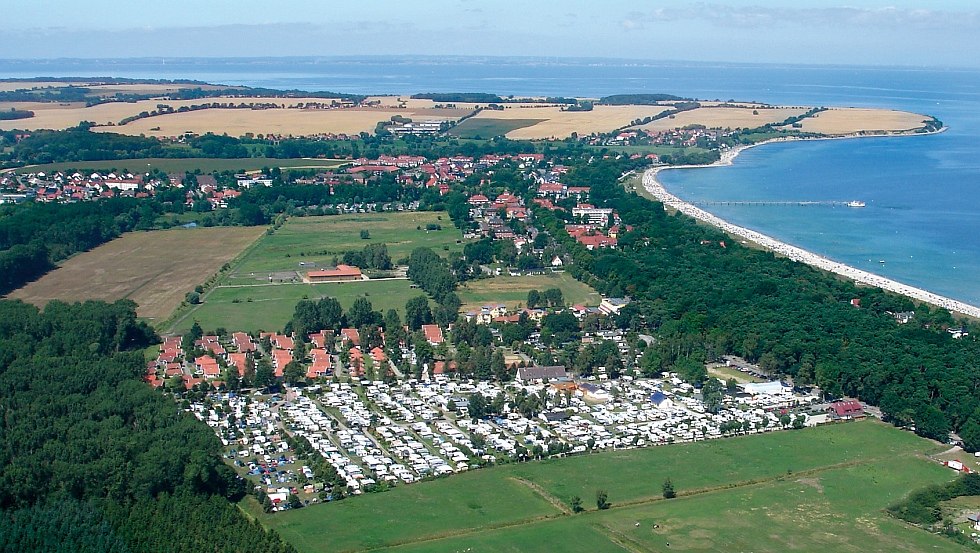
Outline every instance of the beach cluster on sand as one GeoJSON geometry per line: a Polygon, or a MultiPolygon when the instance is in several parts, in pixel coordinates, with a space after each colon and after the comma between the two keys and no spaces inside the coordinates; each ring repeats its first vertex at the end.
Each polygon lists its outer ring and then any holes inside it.
{"type": "MultiPolygon", "coordinates": [[[[658,167],[647,170],[643,177],[643,187],[665,205],[687,215],[715,226],[730,234],[758,244],[763,247],[787,258],[838,274],[860,283],[875,286],[958,313],[980,318],[980,308],[918,288],[914,287],[840,263],[749,229],[735,225],[684,201],[666,191],[656,178],[659,171],[665,169],[700,167],[698,166],[683,166],[679,167],[658,167]]],[[[730,165],[732,161],[745,147],[738,147],[724,152],[720,160],[713,165],[730,165]]]]}

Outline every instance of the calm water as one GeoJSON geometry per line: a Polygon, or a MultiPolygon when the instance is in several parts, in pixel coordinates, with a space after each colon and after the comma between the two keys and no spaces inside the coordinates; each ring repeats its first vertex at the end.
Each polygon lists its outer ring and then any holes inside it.
{"type": "Polygon", "coordinates": [[[980,306],[980,119],[980,71],[648,62],[597,60],[382,58],[338,58],[330,59],[221,60],[154,59],[24,62],[0,60],[0,77],[104,75],[143,78],[183,78],[242,85],[348,92],[401,94],[424,91],[477,91],[501,94],[598,96],[616,93],[662,92],[708,99],[754,100],[787,105],[865,106],[910,110],[937,116],[951,128],[945,134],[923,137],[866,139],[768,145],[744,152],[731,167],[662,172],[662,180],[673,193],[690,200],[863,200],[867,208],[771,206],[709,207],[721,217],[846,263],[980,306]]]}

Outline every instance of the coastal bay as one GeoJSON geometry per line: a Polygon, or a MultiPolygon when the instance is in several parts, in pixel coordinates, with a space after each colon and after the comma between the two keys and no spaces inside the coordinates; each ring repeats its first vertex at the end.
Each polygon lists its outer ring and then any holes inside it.
{"type": "MultiPolygon", "coordinates": [[[[733,236],[752,242],[777,254],[848,278],[858,283],[877,287],[975,318],[980,318],[980,307],[913,286],[867,271],[834,260],[745,227],[737,225],[681,199],[668,191],[658,179],[658,174],[667,169],[698,169],[706,166],[690,166],[656,167],[647,170],[642,177],[642,185],[653,197],[668,207],[717,227],[733,236]]],[[[746,149],[774,142],[785,142],[790,140],[778,139],[773,141],[747,146],[740,146],[722,153],[720,160],[709,166],[731,166],[739,154],[746,149]]],[[[840,137],[845,138],[864,138],[860,137],[840,137]]]]}

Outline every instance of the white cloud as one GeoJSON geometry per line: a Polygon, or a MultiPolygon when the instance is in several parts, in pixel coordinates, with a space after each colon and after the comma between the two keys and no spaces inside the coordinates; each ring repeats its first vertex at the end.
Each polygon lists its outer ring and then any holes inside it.
{"type": "Polygon", "coordinates": [[[980,11],[959,11],[893,7],[871,8],[840,6],[821,8],[790,8],[759,6],[736,6],[704,2],[691,5],[672,7],[663,7],[643,12],[631,12],[628,17],[630,21],[640,20],[651,23],[667,23],[685,21],[706,21],[719,26],[738,27],[770,27],[776,25],[822,26],[829,27],[839,26],[874,27],[935,30],[948,28],[980,30],[980,11]]]}

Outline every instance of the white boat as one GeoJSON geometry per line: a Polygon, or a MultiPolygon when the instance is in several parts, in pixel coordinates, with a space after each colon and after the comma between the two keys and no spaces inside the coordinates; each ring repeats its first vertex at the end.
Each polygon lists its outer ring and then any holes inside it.
{"type": "Polygon", "coordinates": [[[851,201],[847,202],[847,206],[849,207],[860,208],[866,207],[866,203],[862,201],[854,200],[855,201],[851,201]]]}

